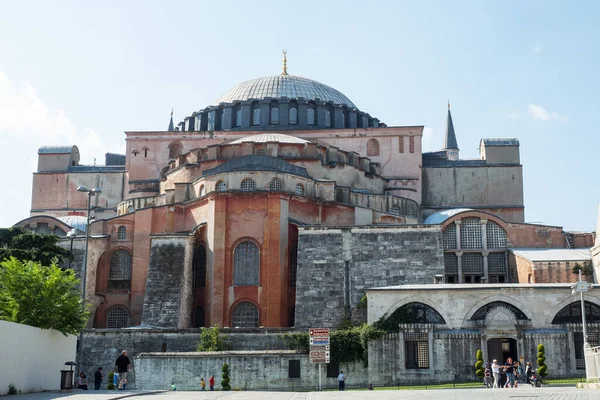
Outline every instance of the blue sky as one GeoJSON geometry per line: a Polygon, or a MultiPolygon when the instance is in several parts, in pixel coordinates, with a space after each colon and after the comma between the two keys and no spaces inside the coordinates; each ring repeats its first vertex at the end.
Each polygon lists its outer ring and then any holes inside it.
{"type": "Polygon", "coordinates": [[[249,79],[281,72],[281,49],[288,49],[288,72],[321,81],[345,93],[359,107],[391,125],[426,125],[425,150],[442,148],[447,100],[451,101],[454,122],[463,159],[476,157],[480,137],[517,137],[521,143],[521,160],[524,166],[526,221],[562,226],[570,230],[595,230],[600,193],[594,163],[599,145],[597,123],[600,106],[600,57],[598,50],[600,3],[591,1],[564,2],[534,1],[295,1],[208,1],[16,2],[0,1],[0,161],[7,190],[0,198],[0,226],[10,225],[29,215],[32,171],[36,168],[36,149],[44,144],[78,144],[84,162],[103,161],[105,151],[124,151],[124,130],[165,130],[172,107],[178,120],[209,104],[235,84],[249,79]]]}

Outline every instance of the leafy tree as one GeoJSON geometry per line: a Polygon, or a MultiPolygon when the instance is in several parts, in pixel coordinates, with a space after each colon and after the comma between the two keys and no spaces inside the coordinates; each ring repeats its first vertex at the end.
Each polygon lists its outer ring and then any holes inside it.
{"type": "Polygon", "coordinates": [[[475,373],[478,378],[482,379],[484,376],[485,370],[484,372],[483,363],[483,357],[482,352],[481,350],[477,350],[476,355],[476,360],[475,367],[476,371],[475,373]]]}
{"type": "Polygon", "coordinates": [[[543,344],[539,344],[538,347],[538,357],[537,359],[538,369],[537,371],[539,376],[543,378],[544,377],[548,375],[547,366],[545,362],[546,361],[545,352],[545,348],[543,344]]]}
{"type": "Polygon", "coordinates": [[[44,265],[49,265],[54,262],[60,264],[71,256],[69,251],[57,244],[61,241],[60,236],[33,233],[21,227],[12,227],[0,229],[0,261],[13,257],[20,260],[29,260],[38,262],[44,265]]]}
{"type": "Polygon", "coordinates": [[[577,262],[573,268],[572,267],[572,272],[577,275],[578,275],[580,270],[584,276],[593,276],[593,269],[592,265],[587,263],[582,266],[582,265],[578,263],[577,262]]]}
{"type": "Polygon", "coordinates": [[[200,342],[198,343],[197,350],[198,352],[217,351],[221,351],[226,350],[227,345],[225,341],[226,336],[220,334],[219,326],[214,326],[211,328],[201,328],[200,338],[200,342]]]}
{"type": "Polygon", "coordinates": [[[54,329],[65,334],[78,334],[86,325],[89,315],[85,305],[80,299],[81,295],[79,281],[72,270],[62,270],[53,263],[48,268],[34,261],[23,262],[11,257],[10,259],[0,262],[0,320],[24,324],[44,329],[54,329]]]}
{"type": "Polygon", "coordinates": [[[225,391],[229,391],[231,390],[229,375],[229,367],[227,363],[224,363],[222,367],[222,378],[221,385],[223,390],[225,391]]]}

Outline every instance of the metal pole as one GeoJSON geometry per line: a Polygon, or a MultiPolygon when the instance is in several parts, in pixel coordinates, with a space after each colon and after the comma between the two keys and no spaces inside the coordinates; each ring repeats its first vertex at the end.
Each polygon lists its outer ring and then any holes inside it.
{"type": "MultiPolygon", "coordinates": [[[[82,268],[82,301],[85,306],[86,303],[86,280],[87,264],[88,250],[90,223],[91,198],[94,193],[90,190],[88,193],[87,222],[86,220],[86,235],[84,257],[82,268]]],[[[79,369],[81,372],[81,365],[83,358],[83,328],[79,335],[79,369]]]]}
{"type": "MultiPolygon", "coordinates": [[[[586,326],[585,304],[584,302],[583,291],[581,291],[580,294],[581,303],[582,321],[583,328],[584,346],[588,343],[588,338],[586,326]]],[[[581,283],[582,279],[582,273],[580,269],[579,274],[579,280],[581,283]]]]}
{"type": "Polygon", "coordinates": [[[72,268],[71,267],[72,260],[73,256],[72,249],[73,251],[73,245],[74,235],[71,235],[70,240],[70,251],[69,258],[68,269],[72,268]]]}
{"type": "Polygon", "coordinates": [[[318,364],[319,384],[319,391],[323,390],[322,389],[322,375],[321,368],[322,364],[320,363],[318,364]]]}

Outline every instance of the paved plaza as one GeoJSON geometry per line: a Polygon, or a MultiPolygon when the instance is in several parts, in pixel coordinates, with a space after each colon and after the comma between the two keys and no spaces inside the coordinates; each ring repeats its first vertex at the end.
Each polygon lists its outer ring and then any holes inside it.
{"type": "Polygon", "coordinates": [[[133,392],[105,392],[99,393],[89,392],[85,394],[81,392],[61,393],[42,393],[11,396],[11,400],[48,400],[52,399],[75,400],[117,400],[125,397],[134,400],[202,400],[206,399],[243,400],[325,400],[333,399],[368,400],[408,399],[431,400],[479,400],[502,399],[516,399],[525,400],[529,399],[546,400],[585,400],[600,399],[600,390],[578,389],[571,387],[552,387],[536,388],[524,387],[516,389],[454,389],[432,390],[396,390],[325,392],[294,393],[288,392],[166,392],[155,394],[144,394],[133,392]]]}

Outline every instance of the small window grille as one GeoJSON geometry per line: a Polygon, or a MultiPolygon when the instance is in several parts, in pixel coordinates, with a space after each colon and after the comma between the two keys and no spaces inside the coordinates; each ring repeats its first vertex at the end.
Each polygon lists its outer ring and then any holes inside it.
{"type": "Polygon", "coordinates": [[[259,108],[255,108],[253,111],[253,125],[256,126],[260,125],[260,110],[259,108]]]}
{"type": "Polygon", "coordinates": [[[392,205],[390,209],[390,213],[395,215],[400,216],[401,214],[401,210],[399,206],[395,204],[393,205],[392,205]]]}
{"type": "Polygon", "coordinates": [[[503,252],[499,253],[490,253],[488,256],[488,270],[489,274],[502,275],[506,275],[507,269],[506,254],[503,252]]]}
{"type": "Polygon", "coordinates": [[[448,275],[454,275],[458,274],[458,261],[457,256],[453,253],[444,253],[444,258],[445,274],[448,275]]]}
{"type": "Polygon", "coordinates": [[[271,118],[270,122],[272,125],[279,124],[279,111],[278,107],[275,107],[271,108],[271,118]]]}
{"type": "Polygon", "coordinates": [[[291,378],[300,378],[300,360],[289,360],[288,377],[291,378]]]}
{"type": "Polygon", "coordinates": [[[483,255],[479,253],[463,253],[462,260],[461,258],[462,264],[462,270],[463,274],[467,275],[475,275],[484,276],[484,268],[483,255]]]}
{"type": "Polygon", "coordinates": [[[315,123],[315,113],[313,108],[308,108],[307,113],[307,121],[308,125],[314,125],[315,123]]]}
{"type": "Polygon", "coordinates": [[[265,155],[265,150],[263,149],[258,149],[256,152],[257,155],[265,155]]]}
{"type": "Polygon", "coordinates": [[[406,369],[429,369],[429,336],[427,332],[419,332],[417,333],[404,333],[406,361],[406,369]]]}
{"type": "Polygon", "coordinates": [[[482,240],[482,233],[481,226],[479,218],[463,218],[461,226],[461,249],[482,249],[483,245],[482,240]]]}
{"type": "Polygon", "coordinates": [[[118,229],[118,236],[117,234],[118,240],[125,240],[126,238],[126,227],[124,226],[120,226],[118,229]]]}
{"type": "Polygon", "coordinates": [[[329,110],[326,110],[325,113],[325,126],[327,127],[331,127],[331,114],[329,110]]]}
{"type": "MultiPolygon", "coordinates": [[[[579,370],[585,370],[584,345],[584,338],[582,332],[574,332],[573,334],[575,351],[576,369],[579,370]]],[[[595,347],[599,346],[599,339],[598,332],[588,332],[588,342],[591,347],[595,347]]]]}
{"type": "Polygon", "coordinates": [[[295,194],[301,196],[303,196],[305,192],[304,190],[304,186],[301,184],[297,184],[295,188],[295,194]]]}
{"type": "Polygon", "coordinates": [[[282,182],[281,180],[277,178],[273,178],[270,182],[270,191],[281,191],[282,189],[282,182]]]}
{"type": "Polygon", "coordinates": [[[244,241],[236,246],[234,253],[234,285],[241,286],[259,286],[259,266],[260,262],[259,255],[259,249],[255,244],[249,241],[244,241]]]}
{"type": "Polygon", "coordinates": [[[241,190],[247,192],[254,191],[255,189],[255,181],[250,178],[245,178],[241,183],[241,190]]]}
{"type": "Polygon", "coordinates": [[[115,307],[110,310],[107,317],[107,328],[112,329],[118,329],[127,327],[129,318],[128,313],[126,309],[121,307],[115,307]]]}
{"type": "Polygon", "coordinates": [[[409,151],[410,153],[414,153],[415,151],[415,137],[413,136],[409,136],[409,151]]]}
{"type": "Polygon", "coordinates": [[[496,223],[492,221],[488,221],[486,228],[487,248],[490,249],[495,249],[506,248],[506,232],[501,226],[496,223]]]}
{"type": "Polygon", "coordinates": [[[227,191],[227,183],[223,181],[219,181],[216,186],[216,191],[221,191],[219,192],[226,191],[227,191]]]}
{"type": "Polygon", "coordinates": [[[404,136],[400,136],[399,139],[399,153],[404,153],[405,149],[404,148],[404,136]]]}
{"type": "Polygon", "coordinates": [[[297,124],[298,115],[297,108],[293,107],[289,109],[289,123],[292,124],[297,124]]]}
{"type": "Polygon", "coordinates": [[[290,253],[290,286],[292,287],[296,287],[297,275],[297,263],[298,249],[297,244],[291,248],[290,253]]]}
{"type": "Polygon", "coordinates": [[[442,240],[443,238],[443,248],[446,249],[456,249],[457,247],[456,232],[456,225],[453,223],[449,224],[443,232],[442,240]]]}
{"type": "Polygon", "coordinates": [[[236,306],[233,312],[232,317],[232,325],[234,328],[259,327],[259,319],[258,310],[254,304],[249,302],[242,302],[236,306]]]}
{"type": "Polygon", "coordinates": [[[241,127],[242,123],[242,112],[241,110],[237,110],[236,113],[236,127],[241,127]]]}
{"type": "Polygon", "coordinates": [[[109,275],[108,286],[110,290],[129,290],[131,286],[131,270],[132,258],[129,252],[121,249],[116,251],[112,254],[109,275]]]}

